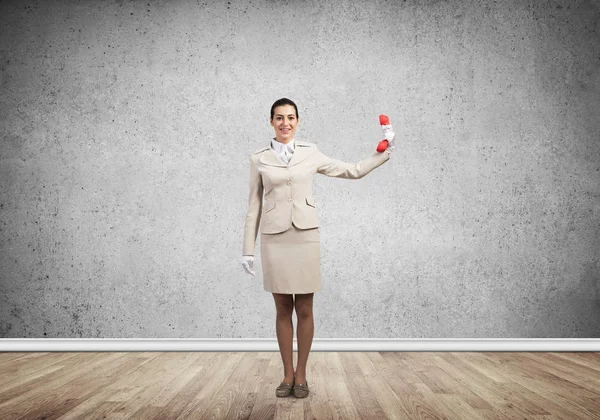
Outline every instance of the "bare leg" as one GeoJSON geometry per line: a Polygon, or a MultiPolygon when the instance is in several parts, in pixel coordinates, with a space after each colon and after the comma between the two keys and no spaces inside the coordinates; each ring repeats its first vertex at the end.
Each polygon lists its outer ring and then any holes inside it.
{"type": "Polygon", "coordinates": [[[276,331],[279,347],[284,368],[284,377],[283,381],[292,384],[294,372],[293,361],[293,329],[292,316],[294,308],[294,304],[293,295],[289,294],[281,294],[273,293],[276,306],[276,331]]]}
{"type": "Polygon", "coordinates": [[[299,294],[295,295],[295,305],[298,322],[297,331],[298,357],[296,372],[295,374],[297,383],[305,383],[306,379],[306,366],[312,343],[314,333],[313,302],[314,292],[307,294],[299,294]]]}

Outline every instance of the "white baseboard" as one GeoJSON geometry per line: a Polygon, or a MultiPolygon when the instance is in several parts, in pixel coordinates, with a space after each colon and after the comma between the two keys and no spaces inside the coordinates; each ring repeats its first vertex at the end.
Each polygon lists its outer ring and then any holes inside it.
{"type": "MultiPolygon", "coordinates": [[[[576,352],[600,352],[600,339],[564,339],[560,338],[510,339],[461,338],[457,339],[442,338],[438,339],[406,339],[314,338],[311,351],[359,351],[363,352],[380,351],[496,351],[576,352]]],[[[0,339],[0,352],[107,352],[154,351],[202,351],[213,352],[217,351],[238,352],[256,351],[267,352],[279,352],[277,339],[212,338],[206,339],[183,339],[172,338],[138,339],[116,338],[96,339],[80,338],[72,339],[66,338],[50,339],[0,339]]],[[[297,351],[296,339],[294,339],[293,350],[297,351]]]]}

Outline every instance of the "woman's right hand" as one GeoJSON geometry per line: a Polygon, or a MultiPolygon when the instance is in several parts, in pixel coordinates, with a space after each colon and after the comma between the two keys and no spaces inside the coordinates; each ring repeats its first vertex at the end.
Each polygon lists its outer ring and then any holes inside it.
{"type": "Polygon", "coordinates": [[[242,257],[243,259],[242,264],[245,271],[253,276],[255,276],[255,271],[253,270],[254,256],[244,256],[242,257]]]}

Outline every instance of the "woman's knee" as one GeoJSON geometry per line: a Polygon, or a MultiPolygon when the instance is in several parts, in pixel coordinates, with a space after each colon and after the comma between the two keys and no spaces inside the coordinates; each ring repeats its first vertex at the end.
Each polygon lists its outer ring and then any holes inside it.
{"type": "Polygon", "coordinates": [[[287,320],[291,320],[292,319],[293,311],[293,306],[291,309],[285,308],[277,308],[276,315],[277,319],[279,320],[283,319],[287,320]]]}
{"type": "Polygon", "coordinates": [[[276,313],[278,318],[291,318],[293,313],[294,307],[293,295],[277,294],[273,293],[274,298],[276,307],[276,313]]]}
{"type": "Polygon", "coordinates": [[[296,310],[296,312],[298,320],[307,320],[312,319],[313,315],[312,309],[303,309],[299,310],[296,310]]]}
{"type": "Polygon", "coordinates": [[[313,314],[313,297],[312,293],[307,295],[296,295],[295,306],[296,313],[299,320],[303,320],[312,318],[313,314]]]}

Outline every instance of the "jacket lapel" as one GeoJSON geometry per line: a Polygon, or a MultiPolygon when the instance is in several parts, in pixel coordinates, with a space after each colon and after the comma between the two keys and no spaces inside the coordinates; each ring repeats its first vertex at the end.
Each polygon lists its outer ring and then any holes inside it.
{"type": "Polygon", "coordinates": [[[292,166],[298,164],[304,160],[313,153],[311,153],[312,150],[311,145],[307,143],[299,141],[296,141],[296,146],[294,152],[288,166],[292,166]]]}
{"type": "Polygon", "coordinates": [[[273,149],[269,148],[269,150],[264,153],[261,154],[260,158],[260,162],[266,165],[273,166],[286,167],[287,165],[282,161],[278,158],[273,149]]]}

